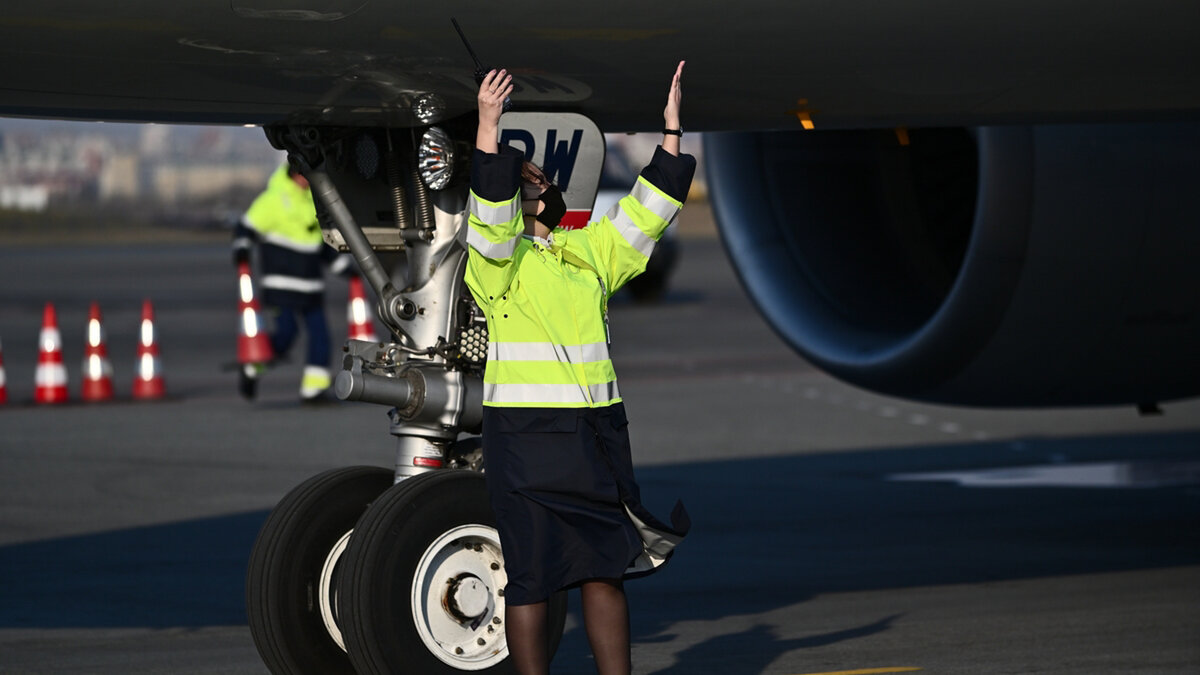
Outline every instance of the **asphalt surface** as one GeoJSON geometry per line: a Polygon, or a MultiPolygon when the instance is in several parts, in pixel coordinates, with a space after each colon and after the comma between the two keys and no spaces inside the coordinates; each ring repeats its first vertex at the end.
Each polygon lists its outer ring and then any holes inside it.
{"type": "MultiPolygon", "coordinates": [[[[664,513],[677,496],[686,501],[695,530],[665,572],[630,584],[636,673],[806,674],[843,672],[1200,674],[1200,403],[1167,403],[1162,416],[1140,417],[1132,410],[984,411],[921,405],[877,396],[839,384],[806,365],[773,335],[744,296],[715,238],[703,226],[690,229],[670,293],[660,305],[613,302],[614,356],[627,402],[642,493],[652,508],[664,513]]],[[[259,400],[249,404],[234,393],[235,281],[225,244],[147,244],[0,247],[0,331],[9,400],[0,410],[0,673],[264,673],[246,625],[242,585],[251,544],[270,507],[292,487],[324,469],[359,464],[391,466],[393,448],[384,407],[358,403],[305,407],[296,403],[299,361],[267,373],[259,400]],[[36,343],[45,301],[56,303],[73,397],[77,397],[88,303],[101,303],[118,401],[45,407],[32,405],[36,343]],[[142,298],[154,303],[168,399],[156,403],[129,400],[142,298]]],[[[555,673],[594,673],[574,598],[565,637],[554,663],[555,673]]],[[[345,287],[335,284],[329,302],[335,337],[344,335],[345,287]]]]}

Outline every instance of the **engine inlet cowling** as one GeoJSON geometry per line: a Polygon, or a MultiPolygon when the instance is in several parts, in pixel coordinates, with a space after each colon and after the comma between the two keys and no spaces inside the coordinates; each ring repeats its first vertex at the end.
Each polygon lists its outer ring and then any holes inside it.
{"type": "Polygon", "coordinates": [[[722,237],[743,284],[771,325],[804,357],[836,377],[881,393],[934,402],[991,406],[1074,405],[1143,403],[1193,395],[1200,391],[1200,367],[1187,357],[1200,335],[1200,237],[1195,235],[1192,191],[1200,173],[1193,149],[1200,140],[1200,124],[1124,124],[910,130],[905,138],[889,130],[710,134],[704,139],[709,188],[722,237]]]}

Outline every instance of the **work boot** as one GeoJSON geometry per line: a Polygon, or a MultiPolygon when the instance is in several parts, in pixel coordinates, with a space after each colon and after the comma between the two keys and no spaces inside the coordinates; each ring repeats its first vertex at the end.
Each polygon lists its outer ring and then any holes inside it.
{"type": "Polygon", "coordinates": [[[330,390],[332,383],[332,374],[327,368],[310,364],[305,366],[299,390],[300,398],[303,403],[323,403],[335,401],[330,390]]]}
{"type": "Polygon", "coordinates": [[[247,400],[254,400],[257,392],[258,378],[262,368],[259,364],[245,364],[239,369],[238,392],[247,400]]]}

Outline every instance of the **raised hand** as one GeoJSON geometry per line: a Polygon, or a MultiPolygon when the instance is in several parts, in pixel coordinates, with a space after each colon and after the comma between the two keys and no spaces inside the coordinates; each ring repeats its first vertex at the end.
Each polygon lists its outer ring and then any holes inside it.
{"type": "Polygon", "coordinates": [[[503,103],[513,90],[512,76],[503,69],[497,70],[493,69],[483,79],[477,97],[479,113],[479,122],[476,141],[477,148],[484,152],[493,153],[498,152],[498,125],[503,109],[503,103]]]}
{"type": "MultiPolygon", "coordinates": [[[[671,130],[681,130],[680,112],[682,95],[681,79],[685,61],[680,61],[674,74],[668,94],[666,106],[664,110],[664,118],[665,128],[671,130]]],[[[673,155],[679,155],[680,137],[676,135],[666,134],[663,140],[662,146],[665,151],[673,155]]]]}
{"type": "Polygon", "coordinates": [[[680,61],[672,80],[667,99],[667,103],[664,112],[664,121],[668,129],[676,129],[680,128],[680,113],[682,93],[681,86],[681,82],[683,69],[686,62],[680,61]]]}

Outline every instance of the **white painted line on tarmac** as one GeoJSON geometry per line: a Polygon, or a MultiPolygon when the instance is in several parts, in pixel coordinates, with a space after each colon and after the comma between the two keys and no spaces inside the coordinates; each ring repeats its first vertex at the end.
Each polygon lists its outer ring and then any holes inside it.
{"type": "Polygon", "coordinates": [[[904,667],[898,668],[861,668],[857,670],[831,670],[826,673],[805,673],[802,675],[880,675],[884,673],[911,673],[915,670],[920,670],[920,668],[904,667]]]}
{"type": "Polygon", "coordinates": [[[987,441],[990,437],[989,432],[977,430],[968,432],[961,423],[951,420],[938,420],[926,413],[904,411],[901,407],[890,404],[879,404],[864,398],[850,399],[841,391],[828,391],[816,386],[807,386],[798,392],[795,384],[789,381],[780,382],[769,378],[758,378],[751,375],[743,375],[742,380],[747,383],[758,382],[765,388],[772,389],[786,395],[799,395],[810,401],[822,401],[837,407],[851,407],[859,412],[872,413],[886,419],[897,419],[902,420],[913,426],[934,428],[941,433],[949,435],[965,434],[974,441],[987,441]]]}

